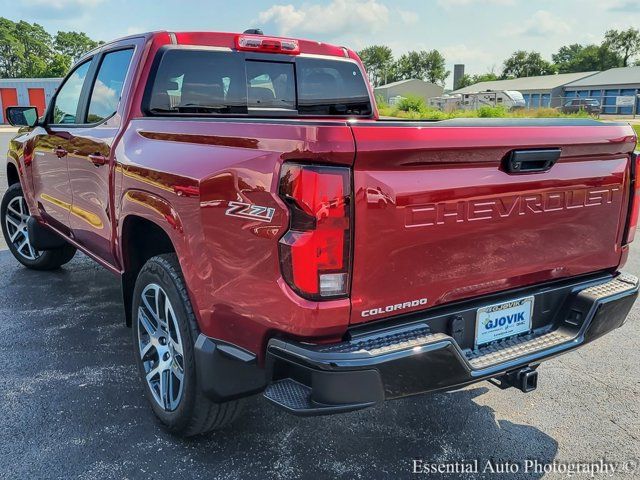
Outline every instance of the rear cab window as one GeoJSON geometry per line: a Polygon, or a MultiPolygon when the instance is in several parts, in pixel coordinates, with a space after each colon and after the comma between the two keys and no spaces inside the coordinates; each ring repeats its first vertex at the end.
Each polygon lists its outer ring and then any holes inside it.
{"type": "Polygon", "coordinates": [[[249,56],[242,52],[226,52],[174,47],[162,50],[155,62],[155,72],[151,76],[145,93],[144,108],[147,115],[213,116],[224,115],[288,116],[371,116],[372,108],[367,85],[357,64],[349,60],[308,57],[286,57],[285,61],[272,55],[249,56]]]}

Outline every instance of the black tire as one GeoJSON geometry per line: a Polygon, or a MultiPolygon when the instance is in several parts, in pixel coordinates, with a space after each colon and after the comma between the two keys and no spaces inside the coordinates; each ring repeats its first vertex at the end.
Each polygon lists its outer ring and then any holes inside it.
{"type": "MultiPolygon", "coordinates": [[[[15,258],[23,265],[28,268],[36,270],[54,270],[69,262],[74,256],[76,252],[76,248],[68,244],[63,247],[55,249],[43,251],[33,250],[35,258],[30,258],[24,251],[19,251],[18,248],[11,239],[8,229],[13,227],[7,225],[7,217],[9,205],[16,202],[20,198],[24,198],[23,191],[20,184],[17,183],[10,186],[4,194],[0,207],[0,221],[2,225],[2,233],[9,249],[15,258]]],[[[27,238],[25,233],[19,238],[27,238]]],[[[28,211],[24,213],[28,216],[28,211]]]]}
{"type": "Polygon", "coordinates": [[[237,418],[243,404],[243,399],[222,403],[216,403],[204,396],[198,385],[194,352],[194,345],[200,331],[187,292],[176,254],[164,254],[152,258],[146,262],[138,275],[134,289],[132,307],[134,356],[146,396],[156,416],[164,427],[173,434],[184,437],[202,434],[224,427],[237,418]],[[150,386],[146,379],[147,371],[141,357],[138,313],[142,303],[142,294],[151,285],[160,285],[171,304],[182,342],[182,359],[184,379],[182,395],[176,408],[170,411],[159,404],[155,398],[150,386]]]}

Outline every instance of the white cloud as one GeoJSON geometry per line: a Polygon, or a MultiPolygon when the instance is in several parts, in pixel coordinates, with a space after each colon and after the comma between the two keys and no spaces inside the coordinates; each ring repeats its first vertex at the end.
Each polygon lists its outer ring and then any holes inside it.
{"type": "Polygon", "coordinates": [[[22,0],[22,4],[26,6],[36,6],[38,7],[43,6],[58,10],[78,8],[89,7],[94,7],[103,2],[103,0],[22,0]]]}
{"type": "Polygon", "coordinates": [[[416,12],[403,10],[398,10],[398,14],[403,23],[407,25],[413,25],[419,22],[419,16],[416,12]]]}
{"type": "Polygon", "coordinates": [[[444,55],[448,62],[454,63],[479,62],[488,63],[495,59],[495,54],[481,49],[480,48],[470,47],[464,44],[457,44],[443,47],[440,52],[444,55]]]}
{"type": "Polygon", "coordinates": [[[67,22],[72,19],[84,16],[101,4],[105,0],[21,0],[19,8],[32,19],[55,19],[60,21],[67,22]]]}
{"type": "Polygon", "coordinates": [[[130,26],[126,28],[126,35],[132,35],[137,34],[148,31],[149,29],[143,27],[137,26],[130,26]]]}
{"type": "Polygon", "coordinates": [[[438,4],[441,8],[450,9],[467,6],[478,5],[496,5],[509,6],[515,4],[515,0],[438,0],[438,4]]]}
{"type": "Polygon", "coordinates": [[[530,18],[523,22],[518,26],[505,31],[506,36],[520,35],[538,37],[549,37],[567,34],[571,31],[570,25],[564,20],[558,16],[544,10],[539,10],[533,14],[530,18]]]}
{"type": "Polygon", "coordinates": [[[389,9],[383,4],[375,0],[333,0],[328,4],[305,4],[298,8],[293,5],[274,5],[268,9],[259,13],[258,20],[263,24],[273,24],[281,35],[300,34],[300,33],[329,35],[363,33],[380,30],[389,23],[389,9]]]}

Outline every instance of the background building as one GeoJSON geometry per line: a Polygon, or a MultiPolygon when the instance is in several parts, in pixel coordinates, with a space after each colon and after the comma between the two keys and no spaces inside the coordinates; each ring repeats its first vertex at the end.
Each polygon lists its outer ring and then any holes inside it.
{"type": "Polygon", "coordinates": [[[39,115],[43,114],[47,105],[55,92],[62,79],[58,78],[31,78],[27,79],[0,79],[0,124],[7,122],[4,117],[6,108],[12,106],[33,106],[37,107],[39,115]]]}
{"type": "Polygon", "coordinates": [[[580,73],[574,73],[540,76],[518,78],[514,79],[490,81],[477,83],[451,92],[453,94],[477,93],[489,90],[513,90],[521,92],[529,108],[548,107],[555,107],[561,105],[564,94],[563,89],[566,85],[574,81],[590,77],[599,72],[582,72],[580,73]]]}
{"type": "Polygon", "coordinates": [[[463,64],[455,64],[454,66],[453,77],[453,86],[455,90],[458,87],[459,83],[463,78],[465,74],[465,65],[463,64]]]}
{"type": "Polygon", "coordinates": [[[429,98],[437,97],[443,95],[444,89],[442,86],[419,79],[410,79],[390,83],[374,89],[375,95],[383,98],[388,104],[391,98],[399,96],[405,97],[409,95],[421,97],[427,102],[429,98]]]}
{"type": "Polygon", "coordinates": [[[627,115],[640,113],[640,100],[638,96],[640,92],[640,66],[638,67],[625,67],[612,69],[568,83],[564,88],[564,96],[567,100],[578,97],[583,98],[587,97],[599,99],[602,105],[602,113],[609,114],[627,115]],[[627,102],[623,102],[619,97],[626,97],[627,102]],[[629,101],[634,102],[629,105],[629,101]]]}

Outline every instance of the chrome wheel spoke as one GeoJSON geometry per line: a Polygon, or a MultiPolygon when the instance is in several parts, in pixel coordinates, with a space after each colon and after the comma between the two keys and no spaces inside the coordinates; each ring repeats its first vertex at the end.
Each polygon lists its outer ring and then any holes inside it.
{"type": "Polygon", "coordinates": [[[167,368],[161,371],[160,376],[159,390],[163,408],[167,411],[169,408],[169,392],[170,372],[167,368]]]}
{"type": "Polygon", "coordinates": [[[148,343],[140,348],[140,355],[142,360],[144,360],[154,347],[153,343],[150,340],[148,343]]]}
{"type": "Polygon", "coordinates": [[[16,242],[18,236],[20,235],[24,235],[22,231],[21,230],[17,230],[12,234],[10,236],[10,240],[12,243],[16,242]]]}
{"type": "MultiPolygon", "coordinates": [[[[17,203],[17,205],[19,205],[20,210],[22,210],[22,207],[21,202],[13,202],[13,200],[9,206],[8,204],[7,211],[13,213],[15,217],[22,218],[24,214],[23,215],[22,211],[18,211],[13,207],[13,203],[17,203]]],[[[16,197],[16,199],[20,198],[22,197],[16,197]]]]}
{"type": "Polygon", "coordinates": [[[18,251],[22,253],[23,253],[22,251],[25,246],[28,245],[28,238],[25,237],[24,239],[17,248],[18,251]]]}
{"type": "Polygon", "coordinates": [[[20,222],[16,220],[11,216],[7,214],[6,219],[7,223],[13,226],[18,229],[20,228],[20,222]]]}
{"type": "Polygon", "coordinates": [[[152,369],[147,373],[146,378],[148,382],[152,382],[154,377],[162,373],[162,366],[158,366],[152,369]]]}
{"type": "Polygon", "coordinates": [[[183,355],[183,351],[182,346],[180,343],[176,343],[175,340],[172,344],[173,349],[175,354],[180,356],[181,358],[183,355]]]}
{"type": "Polygon", "coordinates": [[[184,378],[184,372],[183,372],[181,367],[175,363],[174,363],[171,368],[172,373],[173,373],[180,382],[182,382],[184,378]]]}
{"type": "Polygon", "coordinates": [[[147,311],[152,317],[156,324],[155,328],[156,330],[163,329],[163,322],[160,315],[159,304],[160,291],[160,287],[156,285],[151,285],[153,286],[147,287],[150,291],[145,290],[142,297],[144,305],[147,311]],[[153,297],[150,302],[149,296],[153,297]]]}
{"type": "Polygon", "coordinates": [[[151,322],[147,314],[141,306],[138,313],[138,318],[139,322],[142,326],[149,336],[154,338],[158,336],[157,333],[157,329],[151,322]]]}

